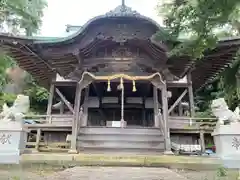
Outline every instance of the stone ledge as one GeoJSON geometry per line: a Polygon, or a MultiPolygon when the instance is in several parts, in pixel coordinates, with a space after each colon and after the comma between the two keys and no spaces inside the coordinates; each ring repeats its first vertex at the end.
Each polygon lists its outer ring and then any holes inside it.
{"type": "Polygon", "coordinates": [[[21,159],[21,161],[25,163],[26,162],[32,162],[36,163],[56,161],[74,161],[74,159],[73,155],[69,154],[53,154],[51,153],[47,154],[49,153],[44,154],[40,153],[33,153],[31,154],[23,154],[21,159]]]}
{"type": "Polygon", "coordinates": [[[216,169],[220,166],[220,162],[217,158],[203,157],[177,156],[158,155],[114,155],[108,154],[110,155],[94,154],[62,154],[40,153],[38,154],[26,154],[22,155],[22,163],[25,164],[46,164],[53,165],[76,166],[133,166],[159,167],[175,168],[197,170],[207,170],[216,169]]]}

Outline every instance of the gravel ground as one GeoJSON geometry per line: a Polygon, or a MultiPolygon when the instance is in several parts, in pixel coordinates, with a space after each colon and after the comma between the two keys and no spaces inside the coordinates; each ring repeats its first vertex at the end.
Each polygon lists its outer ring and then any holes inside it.
{"type": "Polygon", "coordinates": [[[180,170],[176,170],[174,171],[181,175],[185,177],[190,180],[237,180],[237,172],[232,170],[226,171],[225,177],[224,175],[220,175],[219,170],[217,171],[192,171],[180,170]]]}
{"type": "Polygon", "coordinates": [[[180,180],[187,180],[187,179],[173,171],[168,169],[162,168],[144,168],[140,167],[140,168],[118,167],[119,168],[113,167],[83,167],[85,168],[80,167],[76,167],[74,168],[65,170],[65,171],[50,176],[43,180],[58,180],[56,179],[63,180],[85,180],[89,179],[96,180],[125,180],[129,179],[140,180],[171,180],[175,179],[180,180]]]}
{"type": "Polygon", "coordinates": [[[232,176],[232,171],[228,177],[217,177],[217,172],[209,171],[191,171],[175,170],[171,170],[164,168],[150,168],[138,167],[140,168],[134,167],[76,167],[70,168],[62,171],[56,170],[49,171],[43,170],[29,169],[25,169],[23,173],[18,170],[0,170],[0,180],[20,180],[20,177],[22,177],[21,180],[90,180],[126,180],[130,179],[139,180],[183,180],[236,180],[236,176],[232,176]]]}

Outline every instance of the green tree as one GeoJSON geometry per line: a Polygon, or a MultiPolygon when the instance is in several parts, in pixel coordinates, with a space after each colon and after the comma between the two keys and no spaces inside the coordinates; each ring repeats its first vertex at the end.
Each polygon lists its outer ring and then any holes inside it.
{"type": "MultiPolygon", "coordinates": [[[[47,5],[46,0],[0,0],[0,32],[9,34],[14,35],[24,35],[31,36],[36,33],[37,33],[41,25],[42,21],[41,21],[43,14],[43,10],[47,5]]],[[[14,96],[6,94],[2,92],[4,85],[7,83],[8,79],[6,75],[6,69],[17,65],[12,58],[4,54],[0,48],[0,99],[2,100],[0,103],[12,101],[14,96]],[[7,100],[9,96],[9,101],[7,100]]],[[[26,79],[27,88],[24,92],[31,96],[30,98],[32,102],[36,102],[40,103],[46,101],[47,92],[44,88],[40,88],[31,77],[26,79]]]]}
{"type": "MultiPolygon", "coordinates": [[[[194,59],[199,59],[203,56],[203,52],[207,49],[215,48],[218,40],[223,37],[232,37],[240,35],[240,1],[236,0],[173,0],[171,1],[167,0],[165,1],[159,1],[157,9],[160,15],[164,17],[165,19],[164,23],[168,31],[169,38],[176,40],[185,39],[178,45],[173,47],[170,55],[179,55],[186,54],[190,56],[194,59]]],[[[240,91],[239,77],[240,71],[240,55],[237,53],[232,65],[221,74],[219,76],[208,90],[209,86],[205,87],[198,95],[197,100],[203,99],[208,102],[214,98],[221,96],[225,96],[226,99],[231,107],[232,108],[236,107],[239,103],[240,97],[239,91],[240,91]],[[208,100],[202,95],[208,97],[208,100]],[[210,89],[211,93],[208,93],[210,89]]],[[[157,35],[161,37],[161,32],[157,35]]],[[[203,102],[202,100],[197,103],[203,102]]]]}
{"type": "Polygon", "coordinates": [[[23,33],[29,36],[37,32],[39,29],[41,25],[41,19],[43,15],[43,11],[44,7],[46,7],[47,4],[45,0],[1,0],[0,3],[0,27],[2,32],[4,32],[12,34],[19,34],[23,33]]]}
{"type": "Polygon", "coordinates": [[[4,55],[4,53],[0,53],[0,92],[2,92],[3,88],[5,85],[7,81],[6,69],[12,66],[13,66],[14,62],[11,57],[4,55]]]}
{"type": "Polygon", "coordinates": [[[239,34],[240,14],[240,1],[236,0],[182,0],[167,0],[161,1],[158,6],[159,14],[166,18],[164,22],[168,30],[171,37],[177,39],[186,37],[191,41],[186,41],[173,49],[175,54],[180,53],[188,54],[195,58],[202,56],[204,51],[208,48],[214,48],[218,39],[217,35],[219,30],[229,32],[226,34],[233,36],[239,34]]]}

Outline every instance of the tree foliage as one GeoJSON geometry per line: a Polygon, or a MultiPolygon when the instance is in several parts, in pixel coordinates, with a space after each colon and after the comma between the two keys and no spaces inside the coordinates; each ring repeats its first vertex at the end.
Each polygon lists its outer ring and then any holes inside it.
{"type": "Polygon", "coordinates": [[[18,34],[24,32],[24,34],[31,35],[37,32],[38,31],[40,26],[41,26],[41,19],[43,15],[43,11],[44,7],[46,7],[47,4],[45,0],[1,0],[0,3],[0,27],[2,32],[5,32],[13,34],[18,34]]]}
{"type": "Polygon", "coordinates": [[[39,86],[32,77],[33,76],[28,75],[25,80],[26,84],[24,91],[24,93],[30,97],[31,105],[31,110],[35,112],[39,112],[44,113],[45,110],[47,106],[48,100],[48,95],[49,95],[48,91],[44,88],[39,86]]]}
{"type": "Polygon", "coordinates": [[[10,67],[15,65],[15,63],[12,59],[11,57],[7,56],[3,53],[0,53],[0,92],[2,92],[3,88],[6,84],[7,82],[7,78],[6,69],[10,67]]]}
{"type": "Polygon", "coordinates": [[[204,51],[210,48],[214,48],[218,39],[217,35],[220,31],[221,33],[225,31],[228,32],[227,34],[232,36],[237,35],[240,31],[240,1],[236,0],[178,0],[166,1],[158,5],[159,14],[165,17],[165,21],[164,22],[168,30],[170,37],[177,39],[186,38],[190,41],[186,41],[173,49],[172,54],[179,54],[186,53],[194,58],[198,58],[202,56],[204,51]]]}
{"type": "MultiPolygon", "coordinates": [[[[43,9],[47,5],[45,0],[0,0],[0,32],[5,33],[16,35],[25,35],[30,36],[36,33],[39,29],[41,25],[41,19],[43,15],[43,9]]],[[[0,107],[4,102],[11,103],[15,99],[15,95],[4,92],[3,91],[4,86],[11,81],[14,81],[10,78],[8,78],[6,71],[9,67],[13,67],[17,66],[14,60],[10,57],[4,54],[0,48],[0,97],[1,101],[0,102],[0,107]]],[[[24,93],[30,96],[31,104],[35,109],[42,109],[42,105],[46,103],[47,98],[48,94],[46,89],[38,86],[32,77],[28,74],[26,78],[23,80],[25,85],[23,93],[24,93]]]]}
{"type": "MultiPolygon", "coordinates": [[[[160,0],[157,9],[160,15],[164,17],[164,23],[168,31],[168,38],[183,42],[173,48],[170,55],[187,55],[196,60],[201,59],[205,50],[215,48],[217,41],[221,38],[228,38],[240,35],[240,0],[166,0],[164,1],[160,0]]],[[[240,77],[240,54],[238,54],[234,57],[232,65],[221,74],[218,77],[213,83],[207,86],[198,93],[196,99],[196,104],[200,107],[200,111],[208,112],[209,103],[211,100],[219,97],[225,97],[225,98],[232,109],[239,105],[240,97],[240,77]]],[[[159,36],[161,39],[161,32],[159,36]]]]}

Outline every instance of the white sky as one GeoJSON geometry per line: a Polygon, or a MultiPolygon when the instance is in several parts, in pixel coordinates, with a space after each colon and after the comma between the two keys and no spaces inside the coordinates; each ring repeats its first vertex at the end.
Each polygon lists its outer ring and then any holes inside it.
{"type": "MultiPolygon", "coordinates": [[[[76,25],[82,25],[92,18],[96,16],[104,14],[109,11],[121,4],[121,0],[47,0],[48,6],[44,11],[43,22],[40,34],[42,36],[48,36],[53,37],[66,36],[67,34],[65,31],[67,24],[76,25]]],[[[155,9],[158,0],[126,0],[126,5],[137,11],[142,14],[153,19],[161,24],[161,18],[158,17],[155,9]]]]}

